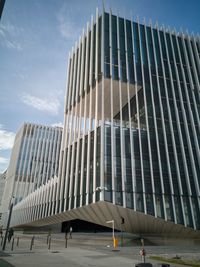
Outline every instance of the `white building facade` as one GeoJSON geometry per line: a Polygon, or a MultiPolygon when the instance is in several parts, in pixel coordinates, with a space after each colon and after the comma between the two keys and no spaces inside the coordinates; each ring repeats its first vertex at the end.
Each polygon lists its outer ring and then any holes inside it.
{"type": "Polygon", "coordinates": [[[6,177],[6,172],[8,171],[6,171],[1,174],[0,175],[0,229],[2,225],[2,209],[3,211],[2,207],[3,195],[5,185],[6,177]]]}
{"type": "Polygon", "coordinates": [[[53,177],[58,175],[58,169],[60,153],[61,142],[62,136],[62,128],[58,127],[51,127],[40,125],[33,124],[29,123],[25,123],[20,129],[16,135],[15,140],[7,173],[6,181],[2,205],[5,212],[9,208],[10,200],[14,201],[14,206],[27,196],[38,188],[45,184],[53,177]]]}

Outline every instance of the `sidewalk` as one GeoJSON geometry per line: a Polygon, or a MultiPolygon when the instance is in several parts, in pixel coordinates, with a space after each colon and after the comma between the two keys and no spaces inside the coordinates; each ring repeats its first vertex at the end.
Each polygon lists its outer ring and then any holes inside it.
{"type": "MultiPolygon", "coordinates": [[[[73,233],[73,238],[67,240],[67,248],[65,248],[66,242],[64,234],[51,234],[51,244],[47,243],[47,235],[41,234],[35,234],[34,243],[30,251],[32,235],[19,235],[19,247],[16,246],[17,239],[16,236],[12,251],[12,242],[7,244],[5,252],[0,252],[0,258],[8,262],[16,267],[52,267],[50,266],[62,267],[93,266],[104,267],[108,266],[113,267],[133,267],[137,263],[142,261],[139,253],[141,246],[137,240],[133,241],[130,236],[127,235],[125,239],[124,246],[114,250],[112,246],[112,238],[111,233],[73,233]]],[[[179,247],[169,246],[157,246],[149,245],[145,247],[147,254],[146,261],[158,266],[156,262],[147,258],[151,255],[168,256],[172,257],[177,255],[188,258],[196,259],[200,259],[200,247],[198,246],[193,247],[183,246],[179,247]]],[[[170,264],[170,266],[182,266],[180,265],[170,264]]],[[[4,266],[0,261],[0,267],[4,266]]]]}

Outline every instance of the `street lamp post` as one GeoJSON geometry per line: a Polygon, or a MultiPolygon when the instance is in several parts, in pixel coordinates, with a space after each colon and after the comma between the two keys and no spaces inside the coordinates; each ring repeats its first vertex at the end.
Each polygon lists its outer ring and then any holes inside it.
{"type": "Polygon", "coordinates": [[[11,200],[9,212],[9,217],[8,218],[6,230],[4,239],[2,249],[4,251],[6,246],[7,238],[10,225],[11,218],[12,214],[13,206],[12,198],[11,200]]]}
{"type": "Polygon", "coordinates": [[[98,187],[97,186],[95,191],[97,192],[101,192],[105,190],[106,192],[108,190],[107,187],[101,186],[98,187]]]}
{"type": "MultiPolygon", "coordinates": [[[[103,186],[100,186],[96,187],[95,191],[100,193],[103,193],[104,195],[104,192],[108,190],[107,187],[103,186]]],[[[100,195],[100,200],[104,200],[104,196],[101,194],[100,195]]]]}
{"type": "Polygon", "coordinates": [[[110,220],[112,221],[108,221],[105,223],[112,223],[112,230],[113,244],[114,244],[115,237],[114,232],[114,220],[110,220]]]}

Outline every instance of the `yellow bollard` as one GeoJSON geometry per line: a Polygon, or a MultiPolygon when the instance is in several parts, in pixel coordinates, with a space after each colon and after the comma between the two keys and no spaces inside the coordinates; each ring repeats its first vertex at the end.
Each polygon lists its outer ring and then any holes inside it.
{"type": "Polygon", "coordinates": [[[113,241],[113,247],[116,248],[118,247],[118,239],[114,238],[113,241]]]}

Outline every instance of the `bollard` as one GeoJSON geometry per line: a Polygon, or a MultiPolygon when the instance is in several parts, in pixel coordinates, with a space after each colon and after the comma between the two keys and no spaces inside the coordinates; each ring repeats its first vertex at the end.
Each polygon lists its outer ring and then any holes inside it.
{"type": "Polygon", "coordinates": [[[67,248],[67,245],[68,239],[66,234],[65,239],[65,248],[67,248]]]}
{"type": "Polygon", "coordinates": [[[51,245],[51,236],[49,236],[49,241],[48,248],[50,251],[51,245]]]}
{"type": "Polygon", "coordinates": [[[32,238],[31,240],[30,247],[30,252],[32,249],[32,238]]]}
{"type": "Polygon", "coordinates": [[[3,235],[1,238],[1,247],[3,244],[3,235]]]}
{"type": "Polygon", "coordinates": [[[13,252],[14,246],[14,238],[13,236],[11,249],[13,252]]]}
{"type": "Polygon", "coordinates": [[[16,244],[18,248],[19,244],[19,237],[17,237],[17,244],[16,244]]]}
{"type": "Polygon", "coordinates": [[[144,248],[143,247],[140,251],[141,258],[145,264],[145,260],[146,252],[144,248]]]}
{"type": "Polygon", "coordinates": [[[114,238],[113,241],[113,245],[114,249],[117,249],[118,247],[118,239],[114,238]]]}
{"type": "Polygon", "coordinates": [[[30,249],[31,251],[34,244],[34,235],[31,240],[30,249]]]}
{"type": "Polygon", "coordinates": [[[47,236],[47,246],[49,244],[49,240],[51,236],[51,234],[50,232],[47,236]]]}

